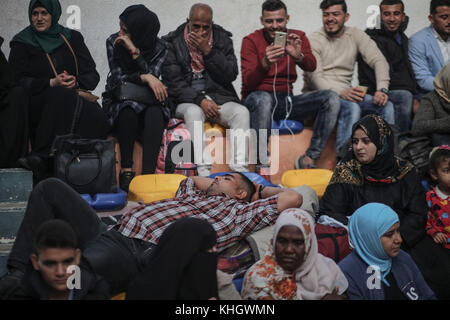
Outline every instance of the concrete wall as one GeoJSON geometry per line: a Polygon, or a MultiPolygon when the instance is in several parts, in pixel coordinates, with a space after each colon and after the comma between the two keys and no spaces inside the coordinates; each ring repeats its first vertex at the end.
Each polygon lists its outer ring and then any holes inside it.
{"type": "MultiPolygon", "coordinates": [[[[186,19],[191,5],[201,0],[143,0],[139,1],[121,0],[60,0],[63,12],[59,22],[65,26],[80,30],[97,65],[97,69],[101,76],[101,80],[95,91],[96,95],[100,95],[104,88],[106,77],[109,71],[106,54],[105,43],[107,37],[119,29],[119,15],[127,6],[138,3],[142,3],[159,16],[161,27],[160,36],[164,35],[173,30],[186,19]]],[[[239,61],[240,50],[242,38],[246,35],[261,27],[260,20],[262,0],[204,0],[214,9],[214,22],[221,25],[233,33],[235,51],[239,61]]],[[[1,7],[0,16],[0,34],[5,40],[2,51],[9,56],[9,42],[13,36],[29,24],[27,13],[29,0],[0,0],[1,7]]],[[[318,8],[321,0],[285,0],[291,18],[287,27],[303,30],[307,35],[321,28],[321,12],[318,8]]],[[[362,28],[372,27],[378,22],[378,5],[380,1],[368,0],[347,0],[348,10],[351,16],[346,25],[362,28]]],[[[428,25],[429,0],[403,0],[406,7],[406,12],[410,17],[410,23],[406,33],[410,36],[420,29],[428,25]]],[[[302,87],[302,80],[300,76],[294,88],[295,93],[299,93],[302,87]]],[[[240,74],[233,84],[240,94],[241,82],[240,74]]]]}

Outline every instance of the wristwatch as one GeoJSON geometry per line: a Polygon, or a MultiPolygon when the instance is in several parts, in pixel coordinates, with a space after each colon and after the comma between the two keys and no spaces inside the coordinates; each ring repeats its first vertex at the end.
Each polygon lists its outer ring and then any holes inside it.
{"type": "Polygon", "coordinates": [[[387,95],[389,94],[389,93],[388,89],[384,88],[380,88],[382,89],[378,90],[387,95]]]}

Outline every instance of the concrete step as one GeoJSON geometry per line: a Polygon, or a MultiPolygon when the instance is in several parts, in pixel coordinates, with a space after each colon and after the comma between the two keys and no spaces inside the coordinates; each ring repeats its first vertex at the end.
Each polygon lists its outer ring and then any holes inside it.
{"type": "Polygon", "coordinates": [[[12,244],[0,244],[0,277],[4,275],[7,271],[7,260],[10,252],[12,248],[12,244]]]}
{"type": "Polygon", "coordinates": [[[0,244],[6,244],[13,243],[15,239],[16,234],[19,228],[23,218],[26,208],[27,202],[0,202],[0,244]]]}
{"type": "Polygon", "coordinates": [[[0,202],[20,202],[27,201],[30,193],[32,189],[32,172],[30,171],[18,168],[11,169],[0,169],[0,202]]]}

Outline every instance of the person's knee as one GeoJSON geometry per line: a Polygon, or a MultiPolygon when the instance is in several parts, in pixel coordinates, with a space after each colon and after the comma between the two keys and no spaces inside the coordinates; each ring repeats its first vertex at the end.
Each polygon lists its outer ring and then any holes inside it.
{"type": "Polygon", "coordinates": [[[205,121],[205,115],[203,111],[199,106],[193,104],[183,110],[182,114],[185,121],[186,122],[201,121],[205,121]]]}
{"type": "Polygon", "coordinates": [[[53,194],[55,190],[63,190],[69,186],[66,183],[59,179],[57,178],[51,177],[41,181],[33,188],[33,192],[42,192],[45,194],[53,194]]]}
{"type": "Polygon", "coordinates": [[[246,99],[244,103],[247,108],[250,112],[257,112],[263,114],[264,114],[271,111],[272,103],[272,96],[270,93],[263,91],[258,91],[251,93],[246,99]]]}
{"type": "Polygon", "coordinates": [[[250,113],[248,109],[244,106],[239,104],[236,104],[232,107],[234,108],[233,113],[233,115],[229,124],[230,127],[248,128],[249,127],[250,119],[250,113]]]}

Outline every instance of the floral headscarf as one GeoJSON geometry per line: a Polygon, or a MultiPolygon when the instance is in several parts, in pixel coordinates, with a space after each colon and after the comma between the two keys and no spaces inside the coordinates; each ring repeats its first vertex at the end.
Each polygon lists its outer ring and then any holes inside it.
{"type": "Polygon", "coordinates": [[[248,270],[245,276],[242,293],[242,298],[255,300],[269,297],[278,300],[318,300],[322,298],[327,294],[331,294],[335,288],[338,288],[338,293],[343,294],[349,285],[344,275],[334,261],[318,253],[318,248],[317,241],[314,230],[315,225],[311,215],[301,209],[287,209],[281,213],[276,222],[272,242],[263,259],[259,261],[248,270]],[[278,233],[283,226],[293,226],[298,227],[304,236],[305,246],[305,251],[304,260],[300,267],[292,273],[284,270],[277,262],[275,256],[275,245],[278,233]]]}

